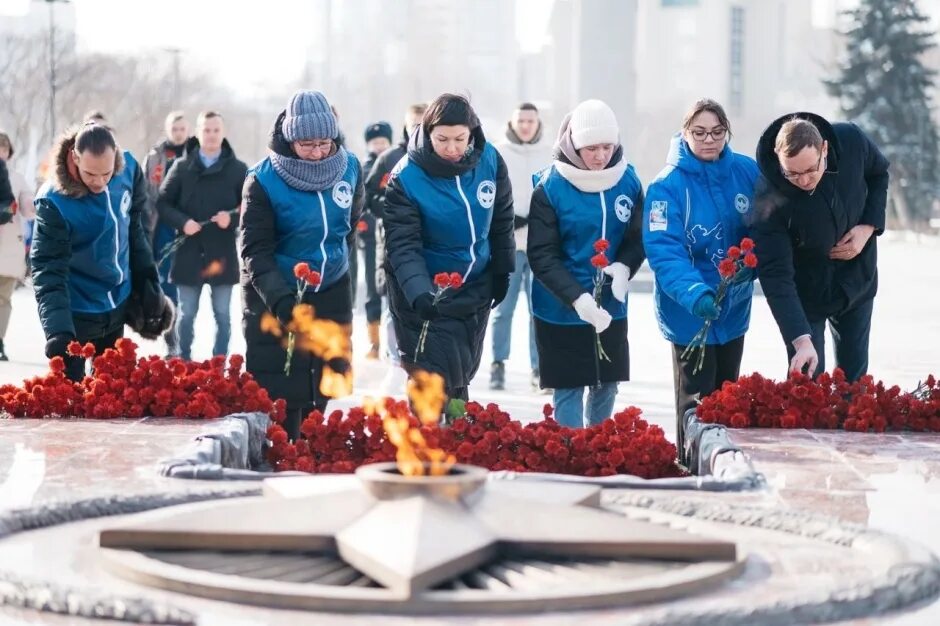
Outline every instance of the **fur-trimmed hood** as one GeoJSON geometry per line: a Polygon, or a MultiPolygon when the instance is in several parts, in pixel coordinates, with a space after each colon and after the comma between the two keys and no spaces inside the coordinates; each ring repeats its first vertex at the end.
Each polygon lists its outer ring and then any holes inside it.
{"type": "MultiPolygon", "coordinates": [[[[74,148],[78,128],[69,131],[62,135],[53,148],[52,152],[54,163],[51,178],[51,182],[55,190],[69,197],[80,198],[88,194],[90,189],[81,181],[76,167],[69,155],[74,148]]],[[[115,152],[115,164],[114,175],[118,174],[123,170],[125,163],[122,149],[118,146],[115,152]]]]}

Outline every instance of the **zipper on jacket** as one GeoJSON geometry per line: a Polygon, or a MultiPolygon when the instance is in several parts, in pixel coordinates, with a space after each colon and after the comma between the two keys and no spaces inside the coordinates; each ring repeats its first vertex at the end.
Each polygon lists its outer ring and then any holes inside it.
{"type": "MultiPolygon", "coordinates": [[[[106,195],[109,215],[114,223],[115,229],[115,238],[114,236],[115,245],[114,262],[119,274],[119,285],[124,282],[124,273],[119,261],[120,243],[119,234],[120,228],[118,220],[114,213],[109,188],[105,186],[105,191],[106,195]]],[[[113,308],[117,308],[109,288],[107,295],[110,303],[113,308]]]]}
{"type": "MultiPolygon", "coordinates": [[[[314,291],[315,293],[319,292],[321,287],[326,276],[326,271],[327,255],[325,245],[329,232],[325,203],[322,192],[317,191],[321,210],[321,215],[324,231],[323,237],[320,243],[320,249],[322,258],[320,272],[321,278],[321,282],[314,287],[314,291]]],[[[350,254],[355,253],[355,251],[350,251],[350,254]]]]}
{"type": "Polygon", "coordinates": [[[472,215],[471,206],[462,188],[459,175],[455,176],[458,191],[465,205],[470,229],[471,243],[469,251],[471,260],[466,272],[463,277],[463,281],[466,282],[476,261],[475,250],[476,237],[475,230],[475,226],[472,215]]]}

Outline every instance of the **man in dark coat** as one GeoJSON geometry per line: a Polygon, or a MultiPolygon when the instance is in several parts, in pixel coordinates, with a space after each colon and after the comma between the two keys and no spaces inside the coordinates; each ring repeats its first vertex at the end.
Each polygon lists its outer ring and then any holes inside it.
{"type": "Polygon", "coordinates": [[[874,143],[854,123],[832,123],[813,113],[795,113],[778,118],[765,130],[758,144],[757,160],[762,176],[758,183],[756,220],[752,229],[758,258],[760,282],[787,347],[791,371],[806,371],[813,376],[824,371],[825,324],[828,320],[835,344],[836,366],[842,368],[849,380],[856,380],[867,372],[871,313],[878,282],[876,237],[884,231],[889,164],[874,143]]]}
{"type": "Polygon", "coordinates": [[[185,360],[191,359],[195,320],[203,285],[210,285],[213,312],[217,327],[213,355],[226,355],[231,332],[230,307],[232,288],[238,281],[239,272],[236,248],[236,235],[242,186],[247,172],[247,166],[235,157],[233,150],[224,137],[223,117],[214,111],[202,112],[197,119],[196,135],[187,142],[186,156],[176,160],[161,185],[157,201],[157,208],[161,219],[187,237],[175,254],[170,271],[170,280],[178,287],[180,315],[179,319],[180,353],[185,360]]]}

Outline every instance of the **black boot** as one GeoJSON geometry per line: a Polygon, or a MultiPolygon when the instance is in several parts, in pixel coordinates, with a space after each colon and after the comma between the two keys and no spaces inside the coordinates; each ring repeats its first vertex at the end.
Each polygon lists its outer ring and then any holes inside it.
{"type": "Polygon", "coordinates": [[[285,415],[285,419],[282,426],[287,433],[290,440],[293,441],[300,437],[300,426],[305,414],[303,409],[287,408],[285,415]]]}
{"type": "Polygon", "coordinates": [[[0,339],[0,361],[9,361],[9,359],[5,352],[5,350],[4,343],[2,339],[0,339]]]}
{"type": "Polygon", "coordinates": [[[490,379],[489,386],[490,390],[505,390],[505,369],[503,361],[494,361],[491,366],[490,379]]]}

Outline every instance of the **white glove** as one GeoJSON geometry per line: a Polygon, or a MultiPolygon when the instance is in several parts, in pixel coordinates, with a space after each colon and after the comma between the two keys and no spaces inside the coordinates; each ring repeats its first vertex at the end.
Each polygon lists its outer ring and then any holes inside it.
{"type": "Polygon", "coordinates": [[[792,343],[796,351],[790,363],[790,372],[797,372],[802,373],[805,366],[808,377],[814,377],[818,363],[818,355],[812,342],[810,335],[802,335],[793,341],[792,343]]]}
{"type": "Polygon", "coordinates": [[[598,335],[608,328],[612,320],[611,315],[605,310],[596,304],[593,297],[587,293],[583,293],[574,301],[573,306],[579,318],[583,321],[593,326],[598,335]]]}
{"type": "Polygon", "coordinates": [[[620,302],[625,302],[628,288],[630,273],[628,268],[623,264],[619,262],[615,262],[603,268],[602,272],[612,278],[612,283],[611,287],[613,296],[620,302]]]}

